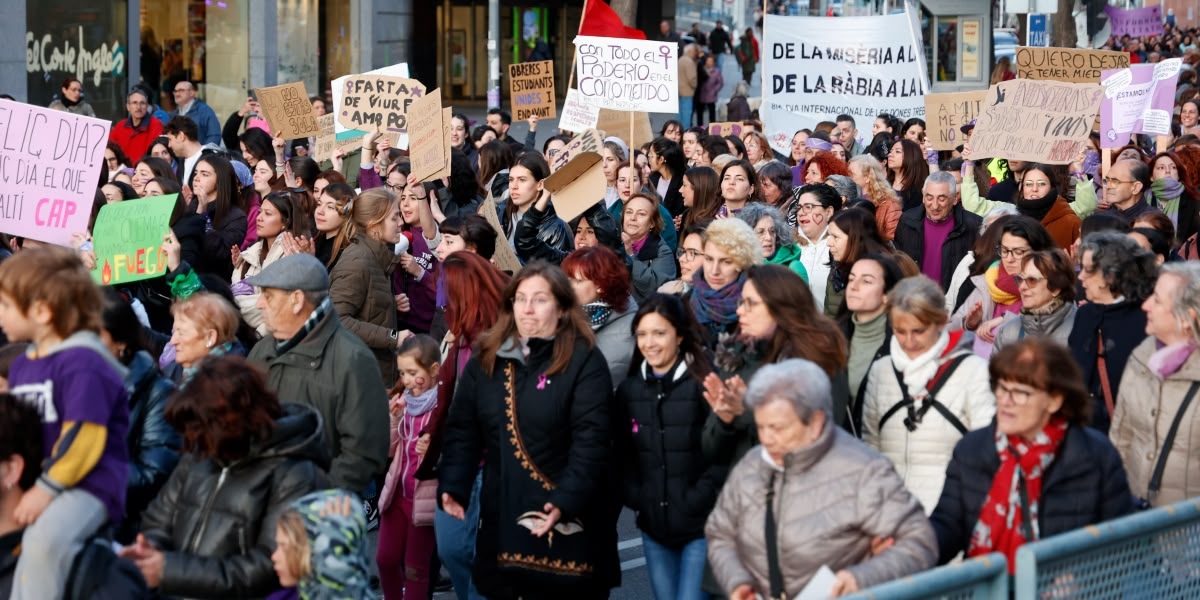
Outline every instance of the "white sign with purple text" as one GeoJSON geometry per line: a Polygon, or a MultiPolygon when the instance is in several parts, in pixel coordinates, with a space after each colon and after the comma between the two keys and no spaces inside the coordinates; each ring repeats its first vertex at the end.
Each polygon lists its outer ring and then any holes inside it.
{"type": "Polygon", "coordinates": [[[677,43],[584,36],[579,36],[575,39],[578,82],[577,88],[582,101],[593,106],[622,111],[679,113],[677,43]]]}

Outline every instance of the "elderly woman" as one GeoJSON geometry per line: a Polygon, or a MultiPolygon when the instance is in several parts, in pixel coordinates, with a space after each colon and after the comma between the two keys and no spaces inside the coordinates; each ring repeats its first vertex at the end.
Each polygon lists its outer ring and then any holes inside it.
{"type": "Polygon", "coordinates": [[[210,355],[217,356],[228,354],[244,355],[246,351],[236,337],[239,324],[238,310],[218,294],[200,292],[174,304],[171,309],[174,320],[174,328],[170,341],[175,350],[175,362],[163,370],[175,383],[186,385],[192,378],[200,361],[210,355]]]}
{"type": "Polygon", "coordinates": [[[196,598],[262,597],[279,586],[271,559],[276,543],[276,521],[293,500],[325,486],[324,471],[329,465],[320,416],[311,408],[297,404],[281,405],[259,371],[237,356],[207,358],[196,369],[194,378],[172,400],[166,412],[167,421],[183,434],[185,455],[145,514],[137,541],[121,550],[120,555],[135,562],[148,584],[162,595],[196,598]]]}
{"type": "Polygon", "coordinates": [[[1196,427],[1200,410],[1195,403],[1200,384],[1200,319],[1200,264],[1192,261],[1165,265],[1156,283],[1154,293],[1141,305],[1146,317],[1146,333],[1150,336],[1135,348],[1125,367],[1110,434],[1128,472],[1131,487],[1147,506],[1163,506],[1200,495],[1200,484],[1194,475],[1200,464],[1200,428],[1196,427]]]}
{"type": "Polygon", "coordinates": [[[621,259],[609,248],[602,246],[591,246],[577,250],[566,257],[562,264],[562,269],[568,276],[576,298],[591,326],[596,345],[606,359],[614,385],[619,384],[628,372],[634,349],[634,341],[630,335],[631,327],[638,305],[631,297],[631,287],[629,275],[621,259]]]}
{"type": "Polygon", "coordinates": [[[971,335],[961,330],[948,332],[944,297],[935,281],[923,275],[902,280],[887,296],[892,332],[889,356],[878,359],[869,370],[863,412],[863,441],[878,450],[891,461],[909,489],[919,499],[927,514],[932,511],[940,495],[951,453],[963,435],[990,422],[995,412],[994,398],[986,382],[987,362],[972,353],[971,335]]]}
{"type": "Polygon", "coordinates": [[[611,377],[603,354],[595,347],[590,326],[564,271],[541,261],[526,265],[506,287],[498,321],[480,340],[459,381],[447,424],[439,475],[441,504],[448,514],[462,520],[481,461],[484,472],[474,569],[475,585],[485,597],[535,597],[603,598],[620,579],[616,532],[617,504],[612,471],[611,377]]]}
{"type": "Polygon", "coordinates": [[[767,264],[777,264],[789,268],[807,282],[808,275],[801,259],[800,247],[795,243],[794,236],[782,213],[773,206],[756,202],[747,206],[738,216],[752,227],[762,249],[762,254],[767,264]]]}
{"type": "Polygon", "coordinates": [[[18,523],[14,515],[23,495],[35,485],[40,474],[43,452],[41,416],[35,407],[8,394],[0,394],[0,430],[6,433],[0,437],[0,598],[9,598],[17,562],[20,556],[21,543],[24,530],[18,523]]]}
{"type": "Polygon", "coordinates": [[[624,204],[621,222],[625,253],[631,258],[631,279],[634,297],[639,302],[654,293],[658,287],[675,277],[676,271],[673,250],[661,237],[665,225],[656,199],[649,195],[638,193],[629,198],[624,204]]]}
{"type": "Polygon", "coordinates": [[[801,592],[822,565],[835,570],[837,581],[825,595],[841,595],[930,568],[936,557],[936,542],[927,518],[886,459],[834,425],[829,378],[820,366],[800,358],[763,368],[750,384],[745,400],[763,434],[762,445],[749,452],[732,470],[706,526],[710,566],[721,588],[732,600],[749,600],[755,597],[792,597],[801,592]],[[871,552],[873,538],[894,538],[895,545],[874,557],[871,552]],[[769,537],[763,531],[778,532],[769,537]]]}
{"type": "Polygon", "coordinates": [[[1080,268],[1078,278],[1087,300],[1078,310],[1068,340],[1075,361],[1082,370],[1084,384],[1092,398],[1092,426],[1107,433],[1126,363],[1134,349],[1145,339],[1146,315],[1140,308],[1143,301],[1152,294],[1158,270],[1154,255],[1123,234],[1111,231],[1100,231],[1085,237],[1078,250],[1080,268]]]}
{"type": "Polygon", "coordinates": [[[1019,319],[1010,319],[997,329],[994,350],[1029,336],[1046,336],[1062,345],[1067,346],[1078,308],[1075,302],[1075,279],[1074,264],[1063,250],[1054,249],[1046,251],[1032,253],[1023,258],[1021,273],[1013,277],[1020,291],[1022,306],[1019,319]]]}
{"type": "Polygon", "coordinates": [[[1025,338],[996,352],[989,365],[989,378],[996,400],[996,422],[966,435],[954,449],[939,502],[930,518],[937,535],[940,565],[964,552],[969,558],[999,551],[1007,556],[1010,574],[1015,570],[1017,548],[1023,544],[1125,515],[1133,510],[1133,501],[1117,449],[1100,433],[1087,426],[1091,405],[1080,374],[1067,349],[1045,338],[1025,338]]]}
{"type": "Polygon", "coordinates": [[[703,264],[693,277],[690,299],[691,308],[706,335],[706,347],[713,348],[717,342],[719,334],[731,332],[735,329],[737,318],[736,312],[745,279],[744,271],[752,265],[763,263],[761,248],[751,227],[739,219],[722,219],[714,222],[704,231],[703,264]]]}

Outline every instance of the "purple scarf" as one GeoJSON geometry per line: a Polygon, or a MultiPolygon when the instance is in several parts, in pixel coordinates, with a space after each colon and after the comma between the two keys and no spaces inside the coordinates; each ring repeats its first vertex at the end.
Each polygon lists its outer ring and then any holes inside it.
{"type": "Polygon", "coordinates": [[[693,277],[694,288],[691,297],[691,306],[699,323],[706,326],[724,326],[737,320],[736,310],[746,278],[745,272],[741,273],[736,280],[718,290],[713,290],[704,278],[702,269],[697,269],[693,277]]]}

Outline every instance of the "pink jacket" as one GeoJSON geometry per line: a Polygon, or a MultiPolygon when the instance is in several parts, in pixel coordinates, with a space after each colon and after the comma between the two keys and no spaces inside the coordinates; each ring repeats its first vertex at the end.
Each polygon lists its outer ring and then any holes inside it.
{"type": "Polygon", "coordinates": [[[392,459],[379,499],[378,506],[381,513],[388,508],[396,496],[397,486],[399,486],[400,497],[414,498],[417,483],[415,474],[423,459],[416,451],[416,445],[421,432],[425,429],[436,411],[432,409],[419,416],[413,416],[407,413],[399,417],[391,417],[391,439],[389,453],[392,459]]]}

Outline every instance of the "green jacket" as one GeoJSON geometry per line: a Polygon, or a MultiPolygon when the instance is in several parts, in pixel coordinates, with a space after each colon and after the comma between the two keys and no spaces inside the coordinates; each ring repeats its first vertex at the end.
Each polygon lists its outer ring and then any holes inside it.
{"type": "Polygon", "coordinates": [[[372,477],[384,471],[390,441],[388,399],[374,355],[359,338],[341,324],[335,311],[331,310],[303,340],[282,355],[278,354],[275,339],[269,336],[259,341],[250,352],[249,359],[265,367],[268,372],[268,383],[282,402],[295,402],[313,407],[321,416],[329,451],[333,458],[329,474],[334,486],[358,492],[366,488],[372,477]]]}
{"type": "Polygon", "coordinates": [[[807,283],[809,279],[807,271],[801,261],[801,251],[797,244],[779,247],[773,256],[765,261],[767,264],[775,264],[784,266],[796,273],[807,283]]]}

